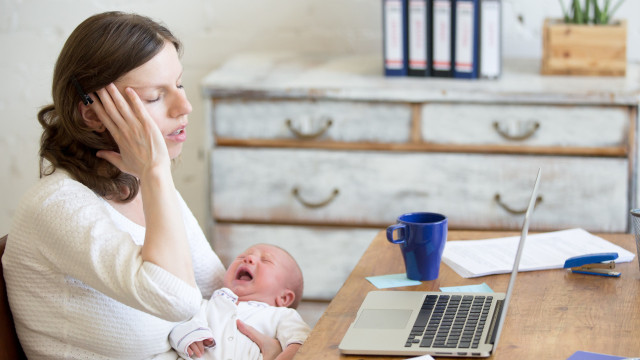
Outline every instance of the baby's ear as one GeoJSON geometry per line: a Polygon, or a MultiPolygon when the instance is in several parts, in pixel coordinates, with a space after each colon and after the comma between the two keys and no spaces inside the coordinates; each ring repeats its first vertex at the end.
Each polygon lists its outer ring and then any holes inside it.
{"type": "Polygon", "coordinates": [[[295,298],[295,293],[289,289],[285,289],[276,299],[276,306],[281,307],[288,307],[294,302],[295,298]]]}
{"type": "Polygon", "coordinates": [[[98,117],[96,112],[92,107],[81,102],[80,101],[78,105],[78,109],[86,125],[94,131],[97,132],[103,132],[107,129],[102,122],[98,117]]]}

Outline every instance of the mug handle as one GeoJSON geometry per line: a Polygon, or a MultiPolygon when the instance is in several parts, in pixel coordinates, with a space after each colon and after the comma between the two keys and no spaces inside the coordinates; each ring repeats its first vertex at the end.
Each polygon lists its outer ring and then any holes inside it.
{"type": "Polygon", "coordinates": [[[406,226],[403,224],[396,224],[388,227],[386,231],[387,238],[389,242],[396,244],[403,243],[405,240],[406,226]],[[401,236],[396,240],[393,239],[393,232],[396,230],[402,230],[401,232],[401,236]]]}

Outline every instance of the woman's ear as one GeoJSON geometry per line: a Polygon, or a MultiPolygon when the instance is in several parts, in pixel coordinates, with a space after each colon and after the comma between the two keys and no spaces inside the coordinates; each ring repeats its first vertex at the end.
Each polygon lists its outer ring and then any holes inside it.
{"type": "Polygon", "coordinates": [[[78,109],[86,125],[94,131],[97,132],[105,132],[106,128],[95,112],[90,105],[86,105],[82,102],[78,102],[78,109]]]}
{"type": "Polygon", "coordinates": [[[289,289],[285,289],[276,299],[276,306],[281,307],[288,307],[294,302],[295,298],[295,293],[289,289]]]}

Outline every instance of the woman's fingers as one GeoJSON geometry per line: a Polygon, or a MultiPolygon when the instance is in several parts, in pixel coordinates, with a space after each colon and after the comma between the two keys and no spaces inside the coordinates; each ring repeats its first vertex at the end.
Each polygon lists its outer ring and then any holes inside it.
{"type": "Polygon", "coordinates": [[[119,154],[112,152],[101,151],[98,156],[108,161],[121,170],[135,176],[140,176],[146,167],[164,164],[163,166],[169,166],[170,162],[164,139],[155,122],[148,113],[145,106],[135,91],[130,88],[125,88],[123,95],[113,83],[97,91],[100,101],[93,104],[96,113],[118,145],[119,149],[119,154]]]}
{"type": "Polygon", "coordinates": [[[116,105],[106,87],[101,89],[96,92],[100,100],[99,105],[102,111],[101,117],[100,118],[107,127],[112,134],[117,133],[121,127],[122,128],[124,124],[124,120],[121,115],[117,109],[116,105]]]}
{"type": "Polygon", "coordinates": [[[118,153],[114,151],[101,150],[97,151],[96,156],[103,159],[107,161],[118,168],[122,170],[124,166],[124,164],[122,160],[122,156],[118,153]]]}
{"type": "Polygon", "coordinates": [[[147,111],[142,101],[136,92],[131,88],[126,88],[125,91],[126,96],[129,98],[130,107],[128,106],[129,111],[131,111],[131,117],[137,119],[139,125],[150,135],[152,140],[164,144],[164,139],[158,128],[156,124],[150,116],[147,111]]]}
{"type": "Polygon", "coordinates": [[[125,125],[125,123],[129,122],[128,126],[135,125],[138,121],[130,121],[133,120],[137,120],[131,108],[116,86],[113,83],[108,85],[98,93],[105,97],[105,101],[103,101],[103,105],[107,111],[107,112],[117,125],[121,127],[125,125]]]}
{"type": "Polygon", "coordinates": [[[95,92],[98,98],[98,101],[95,101],[90,105],[92,110],[95,112],[99,120],[104,124],[107,129],[112,134],[117,131],[117,126],[110,117],[104,107],[104,103],[110,100],[107,100],[108,97],[106,92],[103,88],[95,92]]]}
{"type": "Polygon", "coordinates": [[[134,90],[130,88],[126,88],[125,93],[129,100],[132,105],[132,109],[133,115],[139,119],[143,124],[148,118],[148,114],[147,116],[146,110],[142,101],[138,95],[134,90]]]}
{"type": "Polygon", "coordinates": [[[281,345],[278,340],[267,336],[256,330],[252,327],[237,319],[236,323],[239,331],[251,339],[255,343],[257,344],[261,351],[264,360],[272,360],[276,358],[282,351],[281,345]]]}
{"type": "MultiPolygon", "coordinates": [[[[138,103],[135,111],[118,89],[114,84],[109,84],[104,88],[97,91],[100,101],[98,108],[102,107],[101,118],[116,140],[118,135],[127,135],[140,133],[141,124],[146,121],[147,114],[141,102],[138,97],[138,103]]],[[[135,93],[132,89],[126,91],[135,93]]]]}

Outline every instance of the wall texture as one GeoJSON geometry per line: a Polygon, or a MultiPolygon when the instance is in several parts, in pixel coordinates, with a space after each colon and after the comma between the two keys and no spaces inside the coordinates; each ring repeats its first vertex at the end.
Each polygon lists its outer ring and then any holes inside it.
{"type": "MultiPolygon", "coordinates": [[[[381,0],[185,0],[181,1],[163,0],[0,0],[0,123],[4,131],[0,135],[0,234],[8,233],[13,212],[20,197],[38,178],[38,148],[40,129],[36,119],[37,109],[50,102],[50,83],[55,60],[67,36],[85,18],[96,13],[111,10],[119,10],[144,14],[164,23],[184,42],[184,83],[194,108],[189,125],[189,139],[175,173],[176,184],[202,225],[206,223],[206,184],[207,166],[204,160],[206,144],[204,117],[204,105],[199,86],[200,79],[235,53],[250,51],[296,51],[334,54],[381,53],[381,0]]],[[[562,14],[559,0],[503,0],[503,48],[505,57],[539,58],[541,54],[541,27],[544,17],[558,17],[562,14]]],[[[618,17],[627,18],[629,27],[627,52],[629,61],[640,62],[640,1],[626,1],[617,12],[618,17]]]]}

